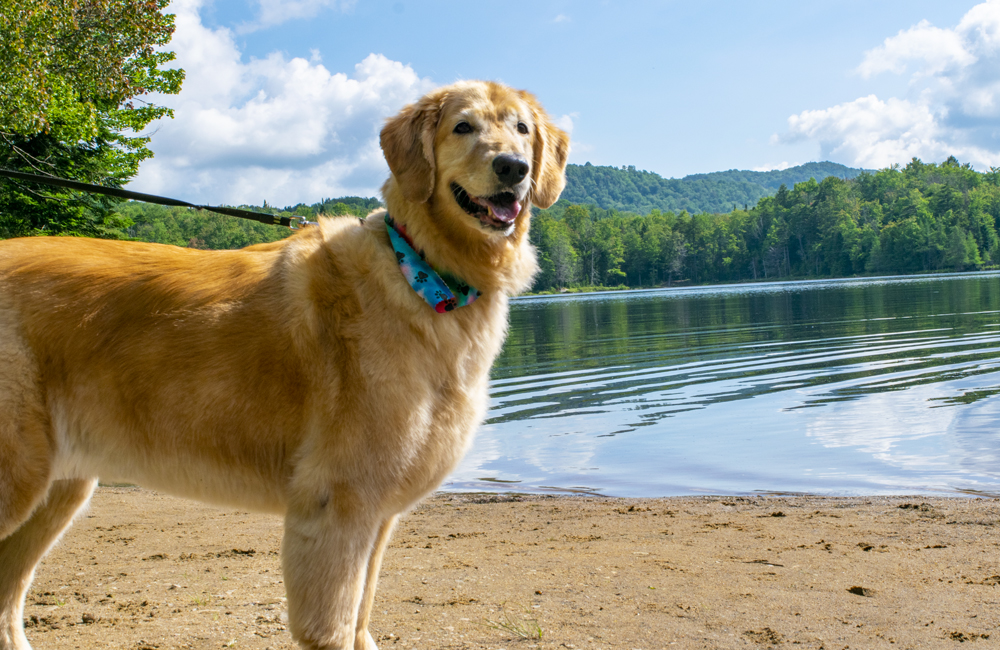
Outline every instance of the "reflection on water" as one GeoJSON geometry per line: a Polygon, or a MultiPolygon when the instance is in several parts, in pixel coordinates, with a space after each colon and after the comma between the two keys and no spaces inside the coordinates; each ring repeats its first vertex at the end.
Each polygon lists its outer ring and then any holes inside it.
{"type": "Polygon", "coordinates": [[[493,374],[491,412],[467,458],[446,484],[445,489],[584,491],[621,496],[658,496],[698,493],[799,492],[834,494],[941,492],[1000,493],[1000,273],[804,282],[519,299],[513,302],[510,336],[493,374]]]}

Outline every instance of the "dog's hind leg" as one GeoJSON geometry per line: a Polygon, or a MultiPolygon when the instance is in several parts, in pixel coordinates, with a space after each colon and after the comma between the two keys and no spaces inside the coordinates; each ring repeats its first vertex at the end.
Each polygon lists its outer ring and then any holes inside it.
{"type": "MultiPolygon", "coordinates": [[[[55,451],[51,421],[44,405],[44,398],[38,380],[40,373],[34,356],[22,337],[12,310],[5,307],[4,296],[0,292],[0,540],[5,539],[26,521],[46,494],[51,480],[51,468],[55,451]]],[[[0,554],[0,568],[5,564],[0,554]]]]}
{"type": "Polygon", "coordinates": [[[293,499],[286,513],[282,560],[288,603],[289,628],[293,636],[303,648],[311,650],[353,650],[355,646],[358,615],[362,601],[369,563],[384,519],[363,504],[349,488],[342,487],[311,498],[293,499]]]}
{"type": "Polygon", "coordinates": [[[25,596],[34,573],[35,566],[69,525],[74,516],[89,499],[96,484],[95,479],[72,479],[53,481],[45,498],[35,509],[30,518],[12,533],[0,541],[0,650],[29,650],[29,645],[23,631],[23,609],[25,596]]]}
{"type": "Polygon", "coordinates": [[[29,647],[23,632],[23,600],[36,564],[66,526],[92,489],[92,483],[85,481],[86,487],[65,482],[52,483],[52,464],[55,452],[51,421],[44,407],[37,379],[39,375],[34,357],[20,335],[12,310],[5,307],[0,293],[0,650],[24,650],[29,647]]]}
{"type": "Polygon", "coordinates": [[[368,630],[369,623],[374,601],[378,577],[384,554],[394,528],[398,519],[398,514],[384,521],[378,532],[378,536],[369,559],[363,595],[358,617],[356,637],[354,650],[377,650],[377,647],[368,630]]]}

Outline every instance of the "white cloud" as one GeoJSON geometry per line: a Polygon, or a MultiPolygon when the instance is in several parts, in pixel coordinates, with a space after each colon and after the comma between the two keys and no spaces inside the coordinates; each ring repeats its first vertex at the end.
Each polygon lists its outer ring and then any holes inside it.
{"type": "Polygon", "coordinates": [[[568,22],[572,21],[570,17],[564,14],[558,14],[553,20],[554,23],[559,23],[568,22]]]}
{"type": "Polygon", "coordinates": [[[908,30],[902,30],[896,36],[887,38],[881,46],[867,52],[864,60],[857,70],[865,79],[882,72],[889,72],[900,74],[906,71],[909,63],[916,61],[922,64],[922,69],[917,74],[937,74],[946,70],[964,67],[974,62],[975,58],[966,48],[961,35],[956,31],[937,28],[925,20],[908,30]]]}
{"type": "Polygon", "coordinates": [[[752,168],[752,171],[760,172],[775,171],[779,171],[800,165],[798,162],[791,163],[787,161],[783,161],[779,163],[766,163],[760,166],[752,168]]]}
{"type": "Polygon", "coordinates": [[[886,39],[883,44],[867,52],[856,70],[864,79],[873,79],[882,74],[909,75],[909,92],[906,97],[879,98],[874,94],[825,109],[806,111],[788,118],[788,131],[773,138],[773,143],[788,143],[809,140],[819,142],[821,159],[830,159],[858,166],[877,168],[896,163],[904,164],[914,157],[936,162],[952,155],[981,169],[1000,163],[1000,0],[990,0],[971,8],[954,28],[938,28],[925,21],[886,39]]]}
{"type": "Polygon", "coordinates": [[[848,160],[857,165],[869,168],[883,168],[895,163],[904,163],[915,157],[930,160],[940,160],[954,154],[961,160],[987,166],[1000,157],[980,148],[955,144],[941,121],[941,116],[934,114],[928,105],[895,98],[883,101],[872,95],[822,110],[805,111],[788,119],[789,133],[778,138],[778,142],[790,142],[806,139],[818,141],[820,145],[820,160],[848,160]]]}
{"type": "Polygon", "coordinates": [[[202,0],[180,0],[170,7],[175,11],[177,28],[171,46],[187,76],[179,96],[158,98],[160,102],[175,107],[175,119],[165,119],[152,127],[154,159],[145,162],[131,188],[203,203],[244,203],[286,205],[349,194],[374,195],[388,173],[377,142],[383,120],[434,86],[430,80],[420,78],[412,68],[373,53],[356,65],[352,75],[331,72],[324,66],[317,51],[309,59],[285,57],[281,52],[245,62],[229,30],[205,28],[199,14],[202,0]]]}
{"type": "Polygon", "coordinates": [[[237,31],[241,34],[280,24],[289,20],[305,18],[314,16],[324,9],[332,9],[346,12],[351,10],[356,4],[355,0],[256,0],[259,6],[257,20],[239,27],[237,31]]]}
{"type": "Polygon", "coordinates": [[[572,134],[574,126],[574,120],[579,117],[579,113],[575,112],[569,114],[565,114],[553,120],[553,123],[568,134],[572,134]]]}

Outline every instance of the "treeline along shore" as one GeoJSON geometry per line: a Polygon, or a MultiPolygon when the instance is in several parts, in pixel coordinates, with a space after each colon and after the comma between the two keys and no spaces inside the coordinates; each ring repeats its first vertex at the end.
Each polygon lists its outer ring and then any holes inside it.
{"type": "MultiPolygon", "coordinates": [[[[538,250],[540,269],[532,291],[553,292],[584,288],[632,288],[781,279],[801,279],[988,269],[1000,266],[1000,167],[981,173],[951,157],[939,165],[914,159],[908,164],[871,172],[859,171],[852,179],[833,176],[785,185],[751,205],[735,206],[727,212],[650,209],[649,196],[637,198],[632,211],[562,200],[547,210],[536,210],[530,238],[538,250]]],[[[116,228],[105,228],[103,236],[212,249],[233,249],[286,237],[288,230],[194,210],[129,202],[117,204],[116,228]]],[[[376,198],[345,197],[279,209],[268,206],[243,206],[272,212],[302,215],[363,216],[380,205],[376,198]]],[[[628,168],[599,168],[603,174],[578,174],[575,180],[595,178],[602,184],[588,191],[575,186],[569,195],[613,196],[615,205],[630,205],[614,184],[635,183],[631,176],[656,176],[628,168]]]]}
{"type": "Polygon", "coordinates": [[[713,283],[786,278],[820,278],[988,268],[1000,264],[1000,168],[982,174],[952,158],[941,164],[926,164],[916,159],[906,165],[844,179],[833,176],[780,187],[774,195],[762,198],[751,208],[737,208],[725,213],[666,212],[654,209],[645,214],[632,214],[586,205],[559,204],[539,212],[532,224],[532,239],[538,248],[541,269],[534,288],[537,292],[583,285],[596,287],[624,285],[630,288],[667,285],[678,282],[713,283]]]}

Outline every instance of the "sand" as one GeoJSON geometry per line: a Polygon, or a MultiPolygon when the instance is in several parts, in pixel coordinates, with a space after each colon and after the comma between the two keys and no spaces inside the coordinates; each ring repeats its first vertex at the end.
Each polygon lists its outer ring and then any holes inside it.
{"type": "MultiPolygon", "coordinates": [[[[704,497],[631,500],[594,498],[437,494],[405,517],[398,529],[384,564],[371,628],[381,648],[552,648],[819,648],[828,649],[1000,647],[1000,500],[961,498],[704,497]]],[[[100,487],[90,507],[39,568],[26,605],[27,634],[36,649],[296,648],[287,630],[279,555],[281,523],[278,517],[223,510],[134,488],[100,487]]]]}

